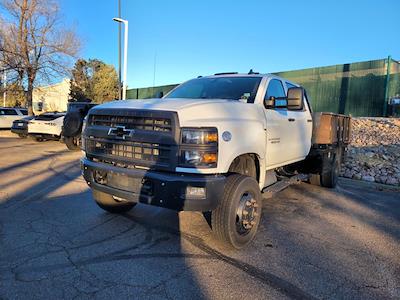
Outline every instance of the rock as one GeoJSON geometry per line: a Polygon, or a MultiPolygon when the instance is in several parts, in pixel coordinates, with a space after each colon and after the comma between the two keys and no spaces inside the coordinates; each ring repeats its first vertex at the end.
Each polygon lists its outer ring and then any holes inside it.
{"type": "Polygon", "coordinates": [[[365,181],[371,182],[375,182],[375,178],[372,176],[368,175],[364,175],[363,177],[362,175],[362,180],[365,181]]]}
{"type": "Polygon", "coordinates": [[[399,181],[396,179],[392,177],[390,177],[386,180],[386,184],[391,185],[398,185],[399,181]]]}
{"type": "Polygon", "coordinates": [[[377,182],[394,185],[400,185],[400,119],[392,118],[386,118],[363,117],[359,118],[352,118],[352,132],[351,141],[344,159],[341,172],[342,176],[359,180],[365,180],[369,182],[377,182]]]}
{"type": "Polygon", "coordinates": [[[372,158],[375,154],[372,152],[366,152],[365,155],[366,156],[370,158],[372,158]]]}
{"type": "Polygon", "coordinates": [[[382,183],[386,183],[387,179],[387,176],[380,176],[380,182],[382,183]]]}
{"type": "Polygon", "coordinates": [[[351,171],[347,170],[345,171],[343,176],[347,178],[352,178],[353,174],[351,171]]]}

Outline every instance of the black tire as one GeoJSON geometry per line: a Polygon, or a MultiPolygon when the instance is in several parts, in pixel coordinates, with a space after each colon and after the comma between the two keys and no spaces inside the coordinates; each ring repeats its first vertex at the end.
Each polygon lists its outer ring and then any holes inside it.
{"type": "Polygon", "coordinates": [[[257,181],[251,177],[238,174],[234,174],[227,177],[224,194],[217,208],[211,213],[211,223],[212,229],[217,238],[229,246],[237,249],[241,249],[250,243],[253,239],[257,231],[261,219],[262,203],[261,193],[257,181]],[[246,228],[243,223],[252,223],[250,228],[246,228]],[[247,211],[246,215],[242,212],[247,211]],[[249,206],[247,202],[252,203],[249,206]]]}
{"type": "Polygon", "coordinates": [[[41,137],[33,137],[33,139],[37,142],[42,142],[45,140],[41,137]]]}
{"type": "Polygon", "coordinates": [[[27,138],[27,135],[25,134],[20,134],[22,133],[18,134],[19,137],[23,139],[27,138]]]}
{"type": "Polygon", "coordinates": [[[64,137],[64,141],[68,149],[72,151],[76,151],[80,150],[80,141],[79,143],[80,137],[64,137]]]}
{"type": "Polygon", "coordinates": [[[322,163],[322,170],[320,176],[320,180],[321,186],[329,188],[335,188],[337,184],[339,174],[340,170],[340,158],[337,154],[338,152],[331,152],[324,154],[324,155],[322,163]]]}
{"type": "Polygon", "coordinates": [[[136,204],[137,203],[128,202],[124,202],[115,200],[112,195],[93,189],[92,190],[93,197],[98,206],[104,210],[109,212],[112,213],[117,213],[117,214],[126,212],[132,209],[136,204]]]}
{"type": "Polygon", "coordinates": [[[309,183],[313,185],[321,186],[321,178],[320,174],[310,174],[309,183]]]}

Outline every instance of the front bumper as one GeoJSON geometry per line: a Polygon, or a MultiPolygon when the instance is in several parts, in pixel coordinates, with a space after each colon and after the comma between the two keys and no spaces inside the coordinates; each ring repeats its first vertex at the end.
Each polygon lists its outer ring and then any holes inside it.
{"type": "Polygon", "coordinates": [[[176,173],[124,168],[102,163],[94,162],[86,158],[81,158],[81,164],[83,176],[88,184],[92,188],[131,202],[138,202],[173,209],[179,211],[210,211],[215,209],[224,192],[224,186],[226,177],[222,175],[208,175],[176,173]],[[204,197],[195,197],[186,195],[186,191],[187,187],[205,188],[205,193],[204,197]],[[98,174],[102,175],[101,180],[98,180],[98,174]]]}
{"type": "Polygon", "coordinates": [[[28,130],[27,128],[19,127],[13,127],[11,128],[11,132],[12,132],[16,134],[28,135],[26,134],[28,134],[28,130]]]}
{"type": "Polygon", "coordinates": [[[60,139],[60,135],[51,134],[45,133],[36,133],[28,132],[28,135],[31,137],[35,137],[50,140],[58,140],[60,139]]]}

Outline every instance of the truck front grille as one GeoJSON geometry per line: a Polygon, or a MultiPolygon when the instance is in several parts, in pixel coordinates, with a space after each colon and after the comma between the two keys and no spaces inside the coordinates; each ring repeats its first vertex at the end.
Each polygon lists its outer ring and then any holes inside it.
{"type": "Polygon", "coordinates": [[[108,127],[123,126],[128,129],[137,129],[151,131],[171,132],[172,128],[171,119],[167,118],[163,118],[142,116],[128,116],[106,115],[102,115],[96,114],[90,116],[89,121],[89,125],[107,126],[108,127]]]}
{"type": "Polygon", "coordinates": [[[89,112],[87,125],[83,133],[85,151],[88,158],[97,161],[130,168],[139,168],[141,167],[150,168],[154,170],[167,171],[175,170],[178,158],[178,146],[180,137],[179,122],[177,113],[169,111],[142,110],[134,109],[112,109],[108,108],[94,107],[89,112]]]}

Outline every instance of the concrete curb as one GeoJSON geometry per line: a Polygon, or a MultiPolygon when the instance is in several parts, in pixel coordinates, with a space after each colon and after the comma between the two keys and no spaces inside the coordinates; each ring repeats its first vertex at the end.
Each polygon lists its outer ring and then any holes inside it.
{"type": "Polygon", "coordinates": [[[392,191],[396,192],[400,191],[400,186],[390,185],[383,184],[374,182],[371,182],[353,179],[343,177],[339,177],[340,182],[351,185],[353,183],[357,183],[367,188],[371,188],[382,191],[392,191]]]}

